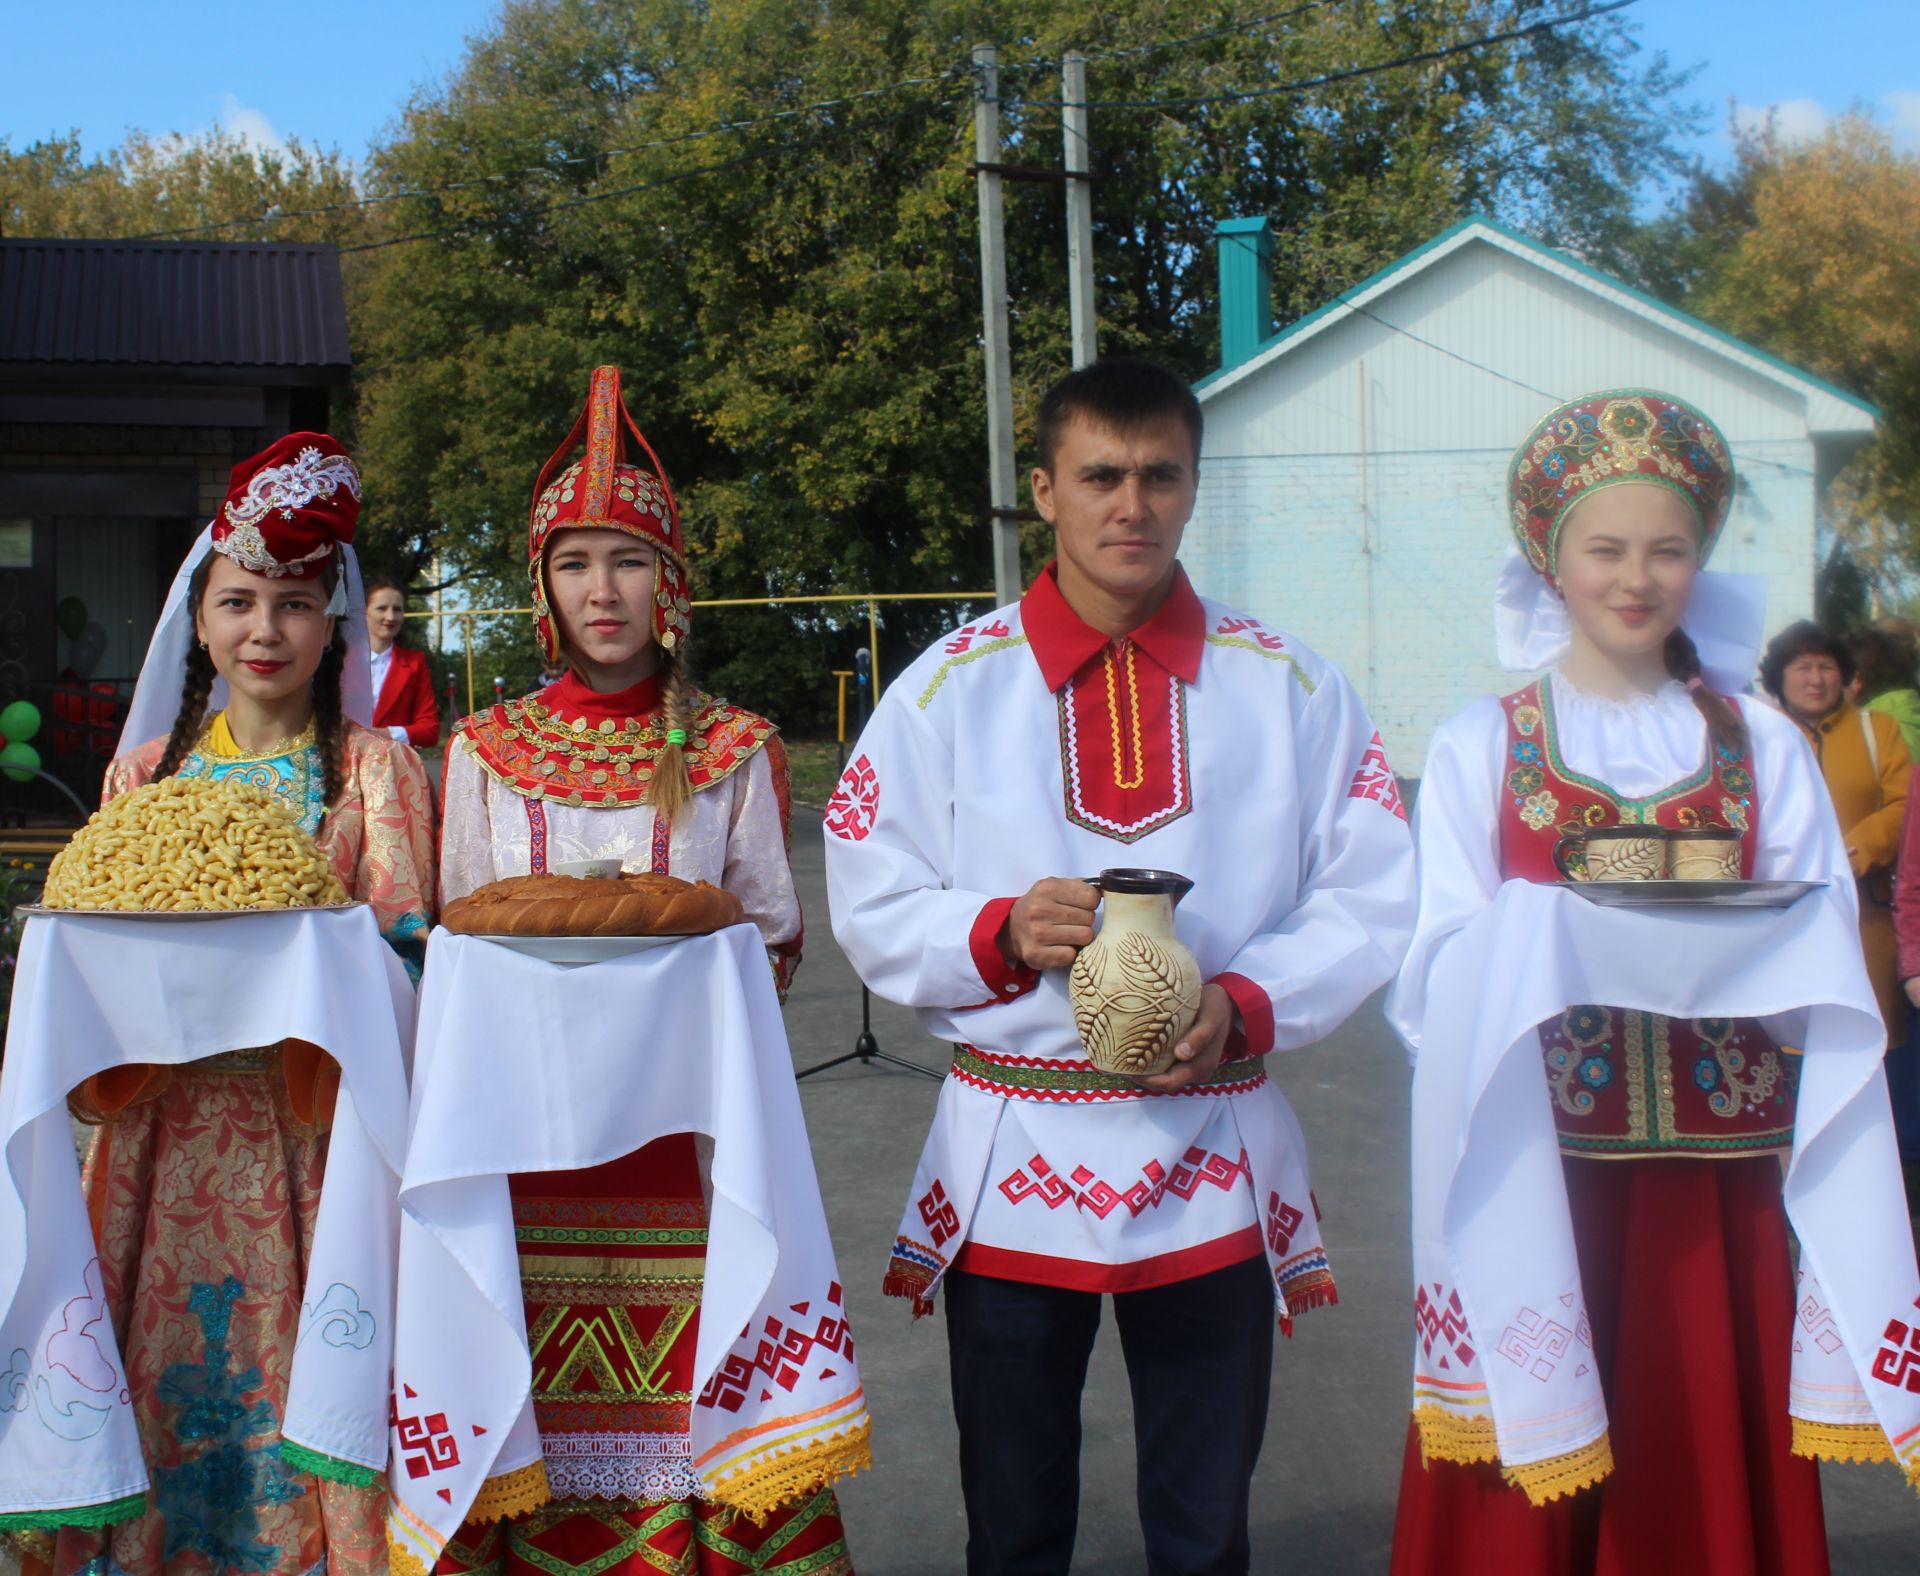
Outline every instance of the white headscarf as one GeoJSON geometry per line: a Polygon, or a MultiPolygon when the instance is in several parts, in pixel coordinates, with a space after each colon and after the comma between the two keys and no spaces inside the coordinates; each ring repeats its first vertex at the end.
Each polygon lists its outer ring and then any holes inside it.
{"type": "MultiPolygon", "coordinates": [[[[1767,585],[1764,577],[1700,570],[1682,626],[1695,643],[1706,683],[1723,694],[1743,694],[1753,680],[1764,638],[1767,585]]],[[[1509,547],[1496,584],[1494,607],[1498,661],[1507,671],[1533,673],[1552,668],[1564,659],[1571,645],[1571,624],[1562,596],[1516,547],[1509,547]]]]}
{"type": "MultiPolygon", "coordinates": [[[[153,739],[169,735],[177,715],[188,655],[195,643],[194,620],[188,601],[188,587],[195,570],[211,551],[213,523],[208,522],[175,575],[146,654],[115,755],[122,755],[153,739]]],[[[350,544],[338,543],[343,565],[326,612],[346,619],[347,653],[342,678],[342,710],[346,719],[370,727],[374,705],[364,594],[356,557],[350,544]]],[[[226,706],[228,696],[225,680],[216,678],[210,695],[209,714],[226,706]]]]}

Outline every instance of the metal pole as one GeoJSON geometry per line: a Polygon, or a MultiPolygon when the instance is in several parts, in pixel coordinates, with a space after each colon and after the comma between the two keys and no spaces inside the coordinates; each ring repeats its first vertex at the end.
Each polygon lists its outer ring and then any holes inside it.
{"type": "Polygon", "coordinates": [[[872,687],[871,692],[873,700],[877,701],[881,690],[880,667],[878,660],[877,632],[878,624],[878,599],[869,599],[868,606],[869,640],[868,649],[870,654],[872,687]]]}
{"type": "Polygon", "coordinates": [[[1063,126],[1066,179],[1068,260],[1072,357],[1075,368],[1091,363],[1098,356],[1090,181],[1084,178],[1089,170],[1089,139],[1085,56],[1076,51],[1066,54],[1063,65],[1063,126]]]}
{"type": "Polygon", "coordinates": [[[974,117],[983,301],[983,341],[986,383],[989,462],[989,498],[992,516],[995,593],[1003,605],[1017,601],[1023,589],[1019,555],[1018,523],[1013,517],[1017,496],[1013,438],[1010,332],[1004,241],[1004,213],[1001,177],[997,170],[984,167],[1000,163],[1001,147],[995,46],[982,43],[972,49],[976,80],[974,117]]]}
{"type": "Polygon", "coordinates": [[[461,615],[463,624],[463,641],[465,652],[467,712],[471,716],[475,711],[475,697],[473,651],[473,613],[469,611],[461,615]]]}

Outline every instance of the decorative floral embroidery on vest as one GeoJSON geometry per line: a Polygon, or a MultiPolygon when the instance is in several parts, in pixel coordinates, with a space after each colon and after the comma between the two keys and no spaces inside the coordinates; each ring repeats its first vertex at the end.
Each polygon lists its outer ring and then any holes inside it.
{"type": "MultiPolygon", "coordinates": [[[[1673,1021],[1655,1014],[1580,1004],[1540,1029],[1543,1060],[1563,1151],[1620,1158],[1657,1154],[1738,1155],[1782,1151],[1791,1145],[1798,1066],[1752,1020],[1673,1021]]],[[[1592,827],[1634,823],[1679,828],[1719,826],[1742,832],[1742,868],[1750,872],[1757,819],[1753,779],[1744,756],[1713,743],[1700,767],[1679,783],[1650,796],[1632,799],[1570,768],[1560,755],[1550,686],[1541,682],[1502,701],[1508,720],[1501,841],[1503,875],[1538,881],[1559,880],[1551,855],[1556,843],[1592,827]]]]}

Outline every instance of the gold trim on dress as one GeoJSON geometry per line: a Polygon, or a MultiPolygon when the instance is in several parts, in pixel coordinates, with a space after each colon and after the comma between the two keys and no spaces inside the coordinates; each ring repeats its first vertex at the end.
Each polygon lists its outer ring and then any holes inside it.
{"type": "Polygon", "coordinates": [[[250,752],[243,749],[234,741],[224,708],[209,720],[195,746],[196,751],[210,758],[229,764],[261,763],[277,760],[314,746],[317,741],[317,722],[312,718],[302,731],[265,752],[250,752]]]}

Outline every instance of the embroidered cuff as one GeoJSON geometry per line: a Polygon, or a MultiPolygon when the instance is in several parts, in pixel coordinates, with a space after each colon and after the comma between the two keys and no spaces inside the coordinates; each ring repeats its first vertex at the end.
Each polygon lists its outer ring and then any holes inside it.
{"type": "Polygon", "coordinates": [[[1230,1031],[1224,1059],[1229,1061],[1265,1055],[1273,1048],[1274,1024],[1272,1002],[1266,991],[1243,975],[1229,972],[1217,976],[1210,982],[1223,988],[1232,1000],[1238,1020],[1230,1031]]]}
{"type": "Polygon", "coordinates": [[[987,1002],[1011,1000],[1033,989],[1039,978],[1039,972],[1022,965],[1010,964],[1001,951],[998,938],[1017,899],[1001,897],[985,904],[971,927],[969,941],[971,957],[989,994],[987,1002]]]}

